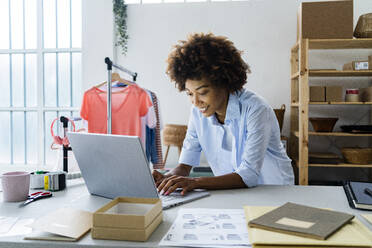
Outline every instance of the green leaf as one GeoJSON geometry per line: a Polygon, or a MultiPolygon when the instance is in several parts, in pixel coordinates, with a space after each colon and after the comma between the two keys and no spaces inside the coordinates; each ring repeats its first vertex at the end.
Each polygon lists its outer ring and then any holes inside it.
{"type": "Polygon", "coordinates": [[[125,0],[113,0],[113,8],[115,24],[115,31],[117,36],[117,40],[115,44],[115,46],[120,47],[123,55],[126,55],[128,49],[128,45],[127,47],[129,37],[127,33],[127,22],[126,24],[127,16],[127,6],[124,1],[125,0]]]}

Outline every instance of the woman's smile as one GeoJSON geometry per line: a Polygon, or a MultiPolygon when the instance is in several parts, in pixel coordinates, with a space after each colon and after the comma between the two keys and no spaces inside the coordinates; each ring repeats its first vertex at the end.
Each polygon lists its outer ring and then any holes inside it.
{"type": "Polygon", "coordinates": [[[207,107],[199,108],[200,112],[204,114],[204,112],[205,114],[208,109],[208,105],[207,107]]]}

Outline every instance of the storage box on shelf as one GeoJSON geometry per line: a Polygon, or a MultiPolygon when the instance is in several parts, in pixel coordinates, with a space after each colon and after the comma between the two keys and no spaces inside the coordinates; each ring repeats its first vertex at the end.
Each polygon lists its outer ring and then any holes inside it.
{"type": "Polygon", "coordinates": [[[365,88],[360,88],[359,91],[359,96],[361,101],[364,102],[372,102],[372,87],[369,87],[365,88]]]}
{"type": "Polygon", "coordinates": [[[297,27],[297,39],[305,38],[314,39],[349,39],[353,37],[353,0],[344,0],[336,1],[311,2],[302,2],[298,10],[297,27]]]}
{"type": "MultiPolygon", "coordinates": [[[[357,164],[345,163],[335,164],[309,163],[309,136],[313,136],[372,137],[372,133],[357,133],[335,132],[315,132],[309,131],[309,106],[318,105],[324,106],[341,105],[347,105],[356,107],[362,105],[372,105],[372,101],[368,98],[364,97],[364,101],[352,102],[339,101],[339,88],[336,98],[329,101],[310,101],[310,94],[311,90],[309,84],[309,77],[372,77],[372,70],[349,71],[333,70],[310,70],[308,61],[309,57],[309,50],[314,49],[372,49],[372,39],[300,39],[297,43],[291,50],[291,128],[291,134],[289,142],[289,153],[291,157],[295,162],[298,168],[298,180],[300,185],[308,185],[308,172],[309,166],[324,167],[359,167],[372,168],[372,164],[357,164]]],[[[334,114],[342,119],[342,111],[334,114]]]]}
{"type": "Polygon", "coordinates": [[[369,61],[368,60],[365,60],[361,61],[354,61],[347,63],[343,65],[343,70],[347,71],[350,70],[365,70],[372,69],[372,67],[369,61]]]}
{"type": "Polygon", "coordinates": [[[325,102],[326,97],[325,96],[325,87],[323,86],[310,86],[310,101],[313,102],[325,102]]]}
{"type": "Polygon", "coordinates": [[[326,86],[326,101],[329,102],[342,102],[343,100],[343,87],[341,86],[326,86]]]}

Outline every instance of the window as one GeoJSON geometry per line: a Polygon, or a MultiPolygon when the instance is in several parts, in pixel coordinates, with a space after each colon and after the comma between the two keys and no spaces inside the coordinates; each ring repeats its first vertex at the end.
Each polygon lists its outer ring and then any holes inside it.
{"type": "MultiPolygon", "coordinates": [[[[58,151],[51,150],[52,138],[50,132],[50,125],[53,119],[63,115],[69,117],[78,116],[79,107],[81,100],[81,51],[82,21],[81,0],[0,0],[0,137],[0,164],[38,165],[55,164],[58,151]]],[[[57,133],[60,128],[56,128],[57,133]]]]}

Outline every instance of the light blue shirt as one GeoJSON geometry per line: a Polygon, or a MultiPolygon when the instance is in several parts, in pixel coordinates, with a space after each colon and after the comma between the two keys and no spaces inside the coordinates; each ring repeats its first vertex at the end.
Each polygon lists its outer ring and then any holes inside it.
{"type": "Polygon", "coordinates": [[[199,166],[201,151],[203,151],[208,162],[215,176],[225,175],[231,173],[237,173],[248,187],[252,187],[261,184],[272,184],[281,185],[294,184],[294,177],[291,162],[280,139],[280,131],[277,119],[273,110],[266,102],[263,98],[248,90],[244,89],[236,93],[230,94],[229,97],[224,124],[220,124],[214,115],[209,117],[204,117],[200,111],[194,106],[192,106],[187,131],[179,161],[180,163],[192,166],[199,166]]]}

